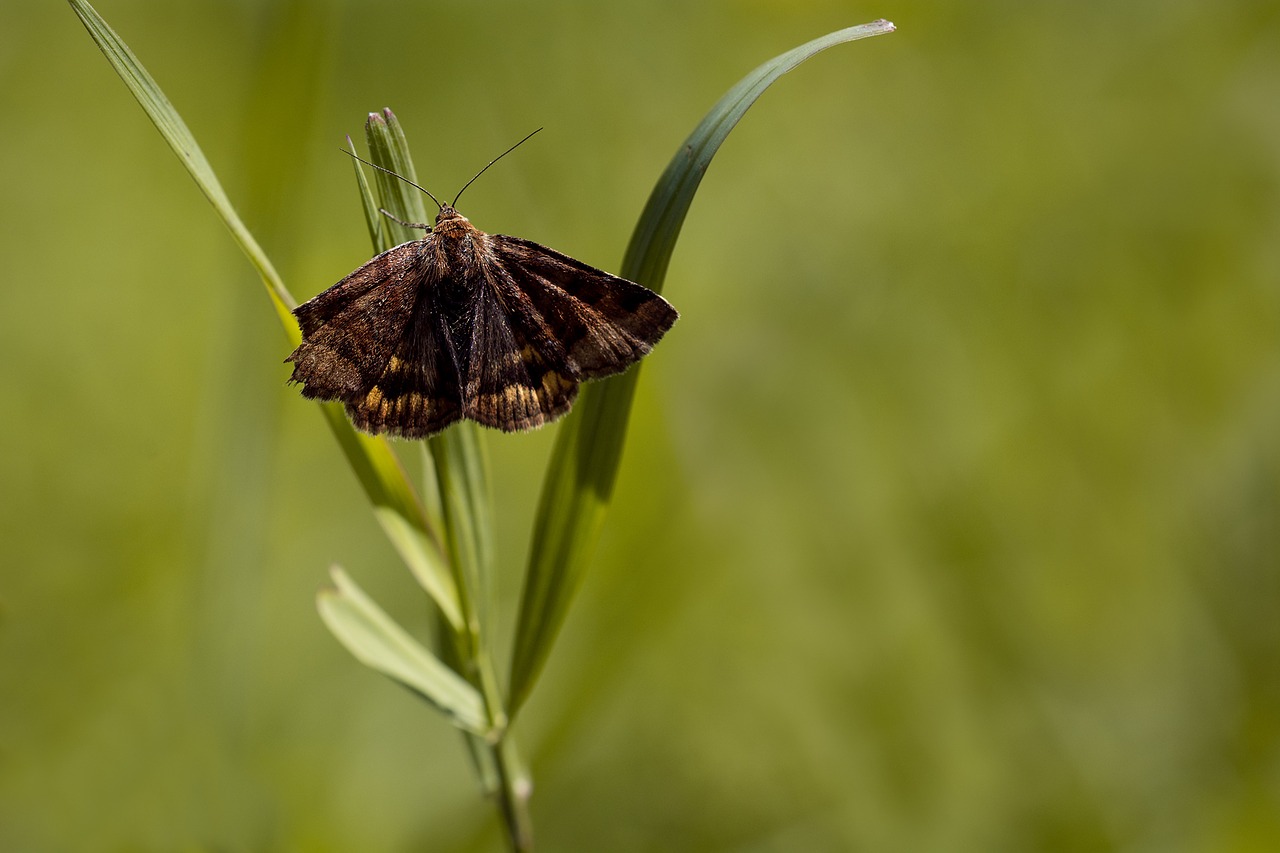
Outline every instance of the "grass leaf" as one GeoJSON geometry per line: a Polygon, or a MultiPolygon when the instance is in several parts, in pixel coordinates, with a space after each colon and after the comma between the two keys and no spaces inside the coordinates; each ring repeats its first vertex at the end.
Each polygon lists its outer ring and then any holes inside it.
{"type": "Polygon", "coordinates": [[[300,332],[290,310],[297,304],[264,252],[235,211],[203,153],[178,113],[170,103],[158,85],[127,46],[90,4],[81,0],[69,0],[71,6],[99,48],[211,203],[263,280],[276,311],[294,344],[300,340],[300,332]]]}
{"type": "MultiPolygon", "coordinates": [[[[569,602],[578,587],[611,500],[639,371],[638,365],[622,375],[587,385],[560,429],[545,478],[537,515],[513,651],[508,713],[514,714],[527,698],[565,618],[569,602]]],[[[884,20],[837,31],[802,45],[759,66],[725,94],[678,149],[651,194],[629,243],[620,274],[660,293],[675,243],[700,181],[724,139],[763,91],[783,74],[823,50],[842,43],[893,31],[893,25],[884,20]]]]}
{"type": "MultiPolygon", "coordinates": [[[[375,515],[393,544],[453,625],[461,627],[462,619],[456,588],[444,563],[443,553],[426,515],[397,458],[384,440],[356,432],[339,404],[325,402],[320,409],[375,510],[375,515]]],[[[197,183],[260,274],[290,343],[296,346],[302,335],[291,310],[297,304],[255,239],[234,210],[211,167],[181,117],[130,49],[87,2],[68,0],[96,44],[197,183]]]]}
{"type": "Polygon", "coordinates": [[[490,592],[489,577],[492,551],[487,466],[476,429],[469,424],[457,424],[427,441],[436,472],[445,529],[448,533],[449,555],[465,578],[464,585],[472,595],[477,626],[486,624],[490,592]]]}
{"type": "MultiPolygon", "coordinates": [[[[426,439],[435,470],[449,557],[455,571],[455,582],[463,596],[470,597],[463,604],[464,613],[469,610],[478,623],[483,623],[491,592],[489,580],[493,540],[487,464],[478,426],[471,421],[462,421],[426,439]]],[[[415,183],[419,183],[402,126],[389,108],[380,113],[371,113],[365,127],[372,163],[391,170],[415,183]]],[[[434,220],[426,208],[425,197],[419,190],[387,173],[377,171],[376,180],[383,207],[408,222],[428,223],[434,220]]],[[[421,237],[420,233],[382,217],[390,226],[389,239],[400,242],[421,237]]],[[[478,639],[478,625],[471,625],[473,639],[478,639]]]]}
{"type": "MultiPolygon", "coordinates": [[[[432,499],[433,513],[444,529],[448,563],[464,615],[464,626],[438,625],[437,646],[442,661],[474,686],[484,688],[488,676],[476,654],[481,642],[482,610],[487,603],[491,532],[485,463],[475,425],[461,422],[424,442],[424,493],[432,499]]],[[[402,127],[390,109],[370,114],[365,127],[371,162],[417,182],[414,165],[402,127]]],[[[385,172],[375,171],[380,205],[406,221],[425,223],[429,221],[422,193],[385,172]]],[[[384,251],[397,243],[420,237],[419,233],[387,218],[380,211],[357,163],[357,177],[375,251],[384,251]]],[[[484,791],[493,796],[501,795],[501,775],[492,746],[473,733],[464,733],[466,744],[484,791]]]]}
{"type": "Polygon", "coordinates": [[[482,698],[477,690],[415,640],[374,602],[336,565],[331,571],[334,587],[320,590],[317,601],[321,617],[335,637],[363,664],[389,677],[423,697],[445,713],[456,726],[483,737],[489,729],[482,698]]]}
{"type": "MultiPolygon", "coordinates": [[[[360,161],[353,158],[352,162],[368,230],[375,255],[391,247],[384,229],[384,224],[390,221],[379,212],[377,203],[366,178],[360,161]]],[[[357,153],[351,138],[347,136],[348,148],[353,155],[357,153]]]]}

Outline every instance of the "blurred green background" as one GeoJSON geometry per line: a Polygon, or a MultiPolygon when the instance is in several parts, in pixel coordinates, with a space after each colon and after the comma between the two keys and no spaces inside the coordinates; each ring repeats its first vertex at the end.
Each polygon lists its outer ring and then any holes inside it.
{"type": "MultiPolygon", "coordinates": [[[[524,236],[614,270],[646,196],[674,149],[724,90],[760,62],[819,34],[882,16],[899,32],[831,50],[782,79],[747,116],[710,169],[674,257],[665,292],[684,317],[647,363],[616,503],[596,563],[518,732],[535,777],[534,821],[545,850],[1271,851],[1280,845],[1280,6],[1245,2],[680,2],[408,3],[100,0],[99,6],[181,110],[237,205],[300,299],[329,286],[370,254],[342,137],[360,137],[365,113],[391,105],[407,129],[425,185],[446,194],[531,128],[548,129],[469,189],[463,209],[481,229],[524,236]]],[[[354,662],[319,623],[312,596],[337,560],[402,621],[426,632],[425,601],[382,537],[320,416],[285,383],[287,346],[253,271],[64,3],[11,0],[0,7],[0,389],[0,849],[18,851],[491,850],[500,840],[455,731],[412,696],[354,662]]],[[[553,430],[518,436],[487,435],[497,497],[505,658],[533,507],[553,430]]]]}

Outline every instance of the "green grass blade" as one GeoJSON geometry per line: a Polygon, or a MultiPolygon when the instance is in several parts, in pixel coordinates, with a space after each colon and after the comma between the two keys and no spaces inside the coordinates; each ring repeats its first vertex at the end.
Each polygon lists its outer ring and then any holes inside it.
{"type": "Polygon", "coordinates": [[[660,178],[645,207],[624,257],[621,274],[660,293],[671,254],[696,190],[711,161],[726,137],[750,107],[773,82],[814,55],[836,45],[894,31],[892,22],[880,20],[830,33],[773,58],[748,74],[721,98],[679,149],[660,178]]]}
{"type": "MultiPolygon", "coordinates": [[[[493,547],[487,464],[478,427],[468,420],[456,424],[427,440],[436,475],[449,556],[455,568],[455,580],[463,596],[470,596],[462,608],[478,623],[471,626],[473,638],[478,638],[479,627],[489,606],[491,557],[493,547]]],[[[413,182],[419,183],[402,126],[390,109],[370,114],[366,127],[371,162],[391,170],[413,182]]],[[[383,207],[407,222],[431,223],[435,218],[427,210],[424,194],[409,184],[379,170],[375,178],[383,207]]],[[[422,234],[381,216],[390,226],[390,238],[399,241],[418,238],[422,234]]]]}
{"type": "Polygon", "coordinates": [[[334,587],[320,590],[317,605],[322,618],[335,637],[359,660],[367,666],[389,677],[423,697],[446,714],[456,726],[482,737],[488,732],[487,716],[479,692],[415,640],[374,602],[337,566],[331,570],[334,587]]]}
{"type": "MultiPolygon", "coordinates": [[[[491,611],[492,514],[488,488],[487,463],[477,426],[463,421],[424,441],[424,477],[428,478],[423,490],[438,500],[436,508],[445,532],[448,553],[468,630],[449,632],[442,624],[438,632],[438,646],[442,660],[479,689],[491,721],[499,722],[501,701],[482,629],[489,623],[486,614],[491,611]]],[[[402,127],[391,110],[371,114],[365,128],[372,162],[419,183],[402,127]]],[[[502,763],[511,759],[477,735],[466,733],[465,741],[484,792],[505,802],[509,793],[503,781],[511,775],[511,768],[502,763]]],[[[428,223],[434,220],[420,191],[384,172],[375,172],[381,205],[407,222],[428,223]]],[[[387,245],[421,237],[420,232],[405,228],[378,213],[384,224],[387,245]]]]}
{"type": "MultiPolygon", "coordinates": [[[[321,404],[322,412],[374,508],[375,516],[401,555],[453,625],[460,627],[463,622],[456,590],[427,517],[400,464],[385,441],[356,432],[338,404],[321,404]]],[[[197,183],[260,274],[290,343],[296,345],[300,340],[300,329],[290,310],[297,304],[265,254],[234,210],[206,158],[176,110],[133,53],[89,4],[79,0],[68,0],[97,45],[197,183]]]]}
{"type": "Polygon", "coordinates": [[[233,208],[206,158],[182,119],[154,80],[127,46],[90,4],[81,0],[69,0],[71,6],[99,48],[213,206],[263,280],[274,307],[294,344],[300,339],[300,332],[290,310],[297,305],[267,256],[233,208]]]}
{"type": "MultiPolygon", "coordinates": [[[[386,109],[381,113],[370,113],[365,127],[371,162],[383,168],[388,169],[415,183],[419,183],[403,129],[390,109],[386,109]]],[[[434,214],[429,215],[421,192],[403,181],[385,172],[376,171],[374,177],[378,195],[384,208],[407,222],[429,224],[434,221],[434,214]]],[[[422,231],[408,228],[379,214],[385,223],[384,233],[386,242],[384,249],[422,236],[422,231]]]]}
{"type": "MultiPolygon", "coordinates": [[[[623,375],[585,386],[576,406],[561,426],[547,471],[539,504],[514,644],[509,700],[511,714],[524,703],[546,660],[586,566],[611,500],[639,371],[638,365],[623,375]]],[[[893,31],[893,25],[885,20],[833,32],[787,52],[759,66],[726,93],[679,148],[649,198],[628,246],[620,275],[660,292],[676,240],[697,188],[709,164],[725,138],[761,93],[783,74],[823,50],[842,43],[893,31]]]]}
{"type": "MultiPolygon", "coordinates": [[[[439,520],[430,515],[414,495],[415,516],[405,516],[388,507],[375,507],[375,514],[387,535],[418,582],[441,607],[443,613],[454,631],[464,630],[465,622],[454,574],[442,543],[426,532],[436,529],[439,520]]],[[[359,194],[375,254],[391,247],[391,238],[385,226],[391,222],[378,211],[378,203],[358,161],[353,160],[359,194]]],[[[403,470],[388,447],[388,452],[403,476],[403,470]]],[[[348,136],[348,144],[354,154],[354,146],[348,136]]],[[[385,446],[384,441],[375,440],[385,446]]]]}
{"type": "MultiPolygon", "coordinates": [[[[435,501],[432,509],[445,532],[447,551],[468,623],[466,631],[439,626],[437,642],[441,659],[456,672],[485,690],[496,690],[482,645],[481,628],[487,624],[491,586],[489,582],[492,548],[492,519],[489,500],[487,465],[476,425],[464,421],[424,441],[424,492],[435,501]]],[[[416,172],[403,130],[393,112],[387,108],[383,113],[371,113],[365,127],[371,162],[418,183],[416,172]]],[[[404,182],[379,171],[374,173],[381,206],[407,222],[430,223],[435,218],[427,211],[424,194],[404,182]]],[[[366,213],[378,252],[422,234],[382,215],[358,169],[366,213]]],[[[502,777],[494,748],[479,736],[464,731],[464,739],[482,788],[490,796],[501,795],[502,777]]]]}
{"type": "Polygon", "coordinates": [[[424,590],[430,595],[451,625],[459,631],[464,624],[457,588],[445,558],[443,548],[398,458],[384,439],[362,433],[354,429],[340,404],[326,403],[321,405],[326,420],[371,503],[374,514],[388,539],[424,590]]]}
{"type": "Polygon", "coordinates": [[[430,439],[428,443],[437,476],[445,529],[449,532],[450,555],[465,577],[465,584],[472,593],[476,624],[472,633],[478,637],[480,626],[487,624],[489,586],[488,579],[491,562],[491,534],[488,528],[490,514],[486,462],[476,429],[468,425],[459,424],[430,439]]]}
{"type": "MultiPolygon", "coordinates": [[[[352,162],[365,217],[375,255],[390,247],[385,234],[383,223],[390,222],[379,212],[377,203],[366,178],[360,161],[353,158],[352,162]]],[[[349,135],[347,138],[348,148],[353,154],[357,154],[354,144],[349,135]]]]}

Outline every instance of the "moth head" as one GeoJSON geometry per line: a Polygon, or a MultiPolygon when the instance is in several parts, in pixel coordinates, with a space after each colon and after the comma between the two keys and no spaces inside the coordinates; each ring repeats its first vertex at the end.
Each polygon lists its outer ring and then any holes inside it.
{"type": "Polygon", "coordinates": [[[435,223],[437,227],[443,223],[452,220],[458,220],[467,221],[466,217],[461,214],[451,205],[446,204],[442,206],[439,213],[435,219],[435,223]]]}

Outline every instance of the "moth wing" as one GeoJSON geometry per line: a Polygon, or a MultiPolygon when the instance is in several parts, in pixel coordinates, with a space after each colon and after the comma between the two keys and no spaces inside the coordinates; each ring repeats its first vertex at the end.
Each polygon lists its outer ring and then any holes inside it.
{"type": "Polygon", "coordinates": [[[303,342],[286,360],[295,363],[291,381],[302,383],[304,397],[343,402],[355,426],[370,433],[390,433],[415,439],[438,431],[462,416],[458,362],[446,328],[433,301],[441,272],[426,239],[406,243],[378,255],[338,283],[294,310],[303,331],[303,342]]]}
{"type": "Polygon", "coordinates": [[[411,439],[422,438],[439,431],[463,416],[459,364],[448,326],[435,302],[436,287],[420,285],[410,318],[378,375],[368,384],[359,399],[347,401],[346,411],[357,428],[372,433],[388,433],[411,439]]]}
{"type": "Polygon", "coordinates": [[[679,314],[663,298],[643,286],[595,268],[539,244],[516,237],[492,235],[495,260],[514,287],[501,295],[514,327],[562,373],[575,379],[594,379],[620,372],[647,354],[676,320],[679,314]]]}
{"type": "Polygon", "coordinates": [[[473,289],[475,296],[470,363],[467,373],[465,416],[485,425],[510,432],[528,430],[553,420],[569,409],[579,390],[575,376],[568,375],[563,364],[563,349],[556,349],[554,340],[525,333],[526,325],[512,314],[509,295],[520,291],[506,269],[485,261],[473,289]]]}
{"type": "Polygon", "coordinates": [[[418,272],[420,252],[419,241],[410,241],[383,252],[368,261],[343,279],[293,310],[300,324],[305,339],[325,324],[330,322],[379,285],[392,283],[418,272]]]}
{"type": "Polygon", "coordinates": [[[366,392],[370,383],[380,376],[410,320],[421,281],[427,274],[418,244],[407,243],[380,254],[325,291],[293,310],[303,333],[303,341],[285,360],[295,365],[290,381],[304,384],[302,395],[312,399],[354,401],[366,392]]]}

